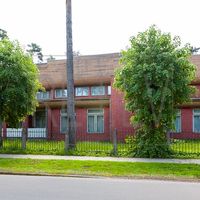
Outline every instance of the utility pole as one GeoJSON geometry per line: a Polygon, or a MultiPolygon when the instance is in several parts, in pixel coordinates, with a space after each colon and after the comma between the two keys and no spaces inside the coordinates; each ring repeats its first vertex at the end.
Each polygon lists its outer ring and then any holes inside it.
{"type": "Polygon", "coordinates": [[[75,110],[74,91],[74,83],[73,60],[73,50],[72,31],[72,19],[71,4],[71,0],[66,0],[66,39],[67,45],[66,43],[67,49],[66,48],[67,56],[66,68],[67,76],[67,116],[68,114],[67,121],[67,131],[65,139],[65,148],[66,150],[74,148],[76,143],[76,123],[75,110]]]}

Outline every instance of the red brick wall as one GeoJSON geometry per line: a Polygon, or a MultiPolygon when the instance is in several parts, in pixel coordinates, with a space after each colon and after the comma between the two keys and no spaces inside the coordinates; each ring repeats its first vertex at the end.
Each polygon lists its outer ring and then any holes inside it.
{"type": "MultiPolygon", "coordinates": [[[[104,107],[104,133],[100,134],[101,133],[87,133],[87,108],[76,108],[77,126],[77,140],[103,141],[107,141],[112,140],[112,135],[115,128],[117,129],[118,133],[118,140],[124,140],[127,134],[134,134],[134,129],[130,123],[130,119],[131,115],[130,112],[125,111],[125,106],[122,93],[112,88],[110,99],[110,107],[104,107]]],[[[177,133],[173,134],[173,137],[178,138],[200,138],[200,133],[193,133],[193,108],[181,108],[181,123],[182,133],[177,133]]],[[[48,108],[48,121],[47,119],[48,127],[48,138],[64,139],[64,134],[60,134],[60,108],[48,108]]],[[[200,90],[200,85],[196,87],[200,90]]],[[[30,122],[29,125],[30,128],[30,122]]]]}
{"type": "Polygon", "coordinates": [[[85,108],[78,108],[76,109],[77,121],[77,140],[81,140],[81,141],[85,140],[94,141],[109,141],[110,139],[109,121],[109,109],[108,107],[104,107],[104,133],[87,133],[87,109],[85,108]]]}
{"type": "MultiPolygon", "coordinates": [[[[104,133],[87,133],[87,108],[76,108],[76,113],[77,133],[77,140],[80,141],[78,140],[85,141],[83,140],[96,141],[109,141],[110,139],[109,117],[109,107],[104,107],[104,133]]],[[[51,121],[51,126],[49,123],[48,126],[48,137],[49,139],[52,138],[60,140],[63,140],[64,138],[64,134],[60,133],[60,108],[56,108],[58,109],[52,109],[51,112],[51,120],[47,120],[50,121],[51,121]]],[[[48,114],[50,113],[49,111],[48,114]]],[[[50,119],[50,114],[49,117],[50,119]]]]}
{"type": "Polygon", "coordinates": [[[193,130],[193,108],[184,108],[182,109],[181,110],[181,133],[173,133],[172,136],[173,138],[186,139],[193,139],[200,138],[200,133],[194,133],[193,130]]]}
{"type": "Polygon", "coordinates": [[[125,110],[125,104],[123,98],[123,94],[120,92],[112,88],[111,95],[111,128],[113,133],[114,129],[117,129],[118,136],[118,140],[123,140],[126,136],[127,135],[132,134],[134,133],[134,129],[132,125],[130,123],[130,118],[132,114],[129,112],[125,110]]]}
{"type": "Polygon", "coordinates": [[[56,108],[52,109],[51,120],[51,138],[60,139],[64,139],[64,135],[60,133],[60,108],[58,108],[54,109],[56,108]]]}
{"type": "Polygon", "coordinates": [[[193,116],[193,112],[191,108],[187,108],[189,109],[181,109],[181,128],[183,133],[192,132],[193,126],[193,118],[192,120],[193,116]]]}

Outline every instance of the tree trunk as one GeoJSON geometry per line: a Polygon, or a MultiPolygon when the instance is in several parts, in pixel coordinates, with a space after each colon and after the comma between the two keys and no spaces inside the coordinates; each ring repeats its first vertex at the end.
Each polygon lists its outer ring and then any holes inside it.
{"type": "Polygon", "coordinates": [[[2,129],[3,125],[2,127],[2,121],[0,117],[0,148],[3,147],[3,140],[2,133],[2,129]]]}
{"type": "Polygon", "coordinates": [[[27,129],[26,124],[24,121],[22,124],[22,141],[21,146],[22,144],[22,149],[25,150],[26,148],[27,132],[27,129]]]}
{"type": "MultiPolygon", "coordinates": [[[[71,0],[66,0],[66,28],[67,36],[66,34],[67,48],[67,64],[66,68],[67,74],[67,91],[68,95],[67,100],[67,112],[68,118],[67,122],[68,127],[68,131],[67,133],[69,137],[69,150],[70,149],[75,147],[75,136],[76,132],[75,111],[74,94],[74,90],[73,63],[73,51],[72,32],[72,25],[71,4],[71,0]]],[[[68,141],[66,141],[66,145],[68,142],[68,141]]]]}

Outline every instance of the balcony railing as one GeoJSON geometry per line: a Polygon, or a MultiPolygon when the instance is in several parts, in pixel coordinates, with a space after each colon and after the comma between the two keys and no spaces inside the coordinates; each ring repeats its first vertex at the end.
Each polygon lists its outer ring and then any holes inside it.
{"type": "MultiPolygon", "coordinates": [[[[47,137],[46,128],[28,128],[28,138],[45,138],[47,137]]],[[[11,138],[18,138],[22,137],[22,128],[17,128],[19,129],[13,128],[7,128],[6,131],[6,137],[11,138]]]]}

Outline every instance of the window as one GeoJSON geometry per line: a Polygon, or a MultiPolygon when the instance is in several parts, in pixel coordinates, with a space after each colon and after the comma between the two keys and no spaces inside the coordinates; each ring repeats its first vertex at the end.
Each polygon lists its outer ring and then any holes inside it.
{"type": "Polygon", "coordinates": [[[111,95],[111,86],[108,86],[108,95],[111,95]]]}
{"type": "Polygon", "coordinates": [[[200,132],[200,109],[194,109],[193,112],[193,132],[200,132]]]}
{"type": "Polygon", "coordinates": [[[91,88],[91,94],[92,96],[101,95],[105,95],[105,86],[94,86],[92,87],[91,88]]]}
{"type": "Polygon", "coordinates": [[[178,110],[175,121],[175,132],[180,133],[181,131],[181,112],[182,111],[178,110]]]}
{"type": "Polygon", "coordinates": [[[46,126],[46,121],[45,110],[39,110],[41,111],[36,111],[35,116],[35,128],[45,128],[46,126]]]}
{"type": "Polygon", "coordinates": [[[88,121],[87,119],[88,124],[87,125],[88,129],[88,133],[103,133],[104,131],[104,116],[103,109],[89,109],[88,112],[88,117],[87,115],[88,121]]]}
{"type": "Polygon", "coordinates": [[[45,91],[45,92],[40,91],[38,92],[37,93],[37,99],[40,100],[49,99],[50,97],[50,92],[49,91],[45,91]]]}
{"type": "Polygon", "coordinates": [[[67,97],[67,89],[56,89],[55,92],[55,97],[58,98],[63,98],[67,97]]]}
{"type": "Polygon", "coordinates": [[[60,132],[62,133],[66,133],[67,131],[67,109],[61,109],[60,114],[60,132]]]}
{"type": "Polygon", "coordinates": [[[89,94],[89,88],[87,87],[77,87],[76,90],[76,96],[88,96],[89,94]]]}

